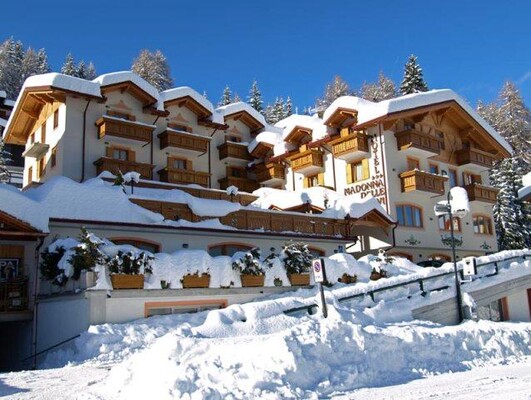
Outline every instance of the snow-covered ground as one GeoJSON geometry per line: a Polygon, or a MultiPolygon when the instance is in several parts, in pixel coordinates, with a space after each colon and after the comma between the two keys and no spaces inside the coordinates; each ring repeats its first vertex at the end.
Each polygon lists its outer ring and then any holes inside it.
{"type": "MultiPolygon", "coordinates": [[[[326,290],[329,317],[325,320],[320,313],[309,315],[304,311],[285,316],[284,308],[320,301],[317,289],[301,289],[290,294],[277,295],[264,300],[202,313],[152,317],[128,323],[93,326],[70,346],[49,355],[41,366],[50,368],[38,371],[0,374],[0,396],[21,399],[249,399],[386,398],[404,399],[435,398],[529,399],[531,395],[531,323],[466,322],[458,326],[442,326],[430,322],[413,320],[410,313],[413,308],[441,297],[447,297],[447,293],[432,293],[425,297],[415,294],[410,300],[398,291],[392,292],[373,303],[369,298],[348,303],[336,301],[347,291],[346,286],[326,290]]],[[[531,262],[511,263],[506,274],[530,274],[531,262]]]]}

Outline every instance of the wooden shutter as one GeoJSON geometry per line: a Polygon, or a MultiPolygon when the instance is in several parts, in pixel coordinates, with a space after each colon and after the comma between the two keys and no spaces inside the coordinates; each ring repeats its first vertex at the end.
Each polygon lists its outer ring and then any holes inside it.
{"type": "Polygon", "coordinates": [[[363,159],[362,162],[362,180],[368,179],[370,177],[369,164],[369,159],[363,159]]]}
{"type": "Polygon", "coordinates": [[[303,180],[303,188],[308,188],[309,186],[309,184],[310,178],[306,178],[306,176],[303,180]]]}
{"type": "Polygon", "coordinates": [[[319,173],[318,176],[318,182],[319,186],[323,186],[325,185],[324,178],[324,173],[319,173]]]}
{"type": "Polygon", "coordinates": [[[106,148],[106,157],[113,158],[113,148],[109,146],[107,147],[106,148]]]}
{"type": "Polygon", "coordinates": [[[346,172],[347,180],[347,184],[349,184],[353,182],[352,171],[352,164],[348,163],[346,166],[346,172]]]}
{"type": "Polygon", "coordinates": [[[190,170],[194,169],[192,167],[192,161],[187,159],[186,161],[185,159],[185,168],[186,170],[190,170]]]}
{"type": "Polygon", "coordinates": [[[128,156],[128,161],[135,162],[136,160],[136,156],[135,151],[131,150],[128,149],[127,151],[128,155],[127,158],[128,156]]]}

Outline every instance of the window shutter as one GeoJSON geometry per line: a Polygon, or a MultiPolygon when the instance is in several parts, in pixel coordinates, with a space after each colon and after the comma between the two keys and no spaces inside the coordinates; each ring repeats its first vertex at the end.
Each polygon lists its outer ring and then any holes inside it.
{"type": "Polygon", "coordinates": [[[348,164],[347,163],[346,168],[347,184],[349,184],[353,182],[352,171],[352,164],[348,164]]]}
{"type": "Polygon", "coordinates": [[[113,148],[109,146],[107,147],[106,148],[106,157],[112,158],[113,156],[113,148]]]}
{"type": "Polygon", "coordinates": [[[192,167],[192,161],[187,159],[186,161],[185,159],[185,168],[186,170],[190,170],[194,169],[192,167]]]}
{"type": "Polygon", "coordinates": [[[308,188],[309,186],[309,178],[304,178],[303,181],[303,188],[308,188]]]}
{"type": "Polygon", "coordinates": [[[318,183],[320,186],[324,186],[325,185],[324,180],[324,173],[319,173],[318,176],[318,183]]]}
{"type": "Polygon", "coordinates": [[[362,179],[364,180],[369,178],[370,177],[369,164],[369,159],[363,159],[362,162],[362,179]]]}
{"type": "Polygon", "coordinates": [[[127,150],[128,156],[128,161],[135,162],[136,160],[136,156],[135,152],[131,150],[127,150]]]}

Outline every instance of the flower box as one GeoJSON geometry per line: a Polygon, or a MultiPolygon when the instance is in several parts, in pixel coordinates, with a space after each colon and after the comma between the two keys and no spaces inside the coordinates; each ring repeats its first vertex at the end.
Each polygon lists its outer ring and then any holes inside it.
{"type": "Polygon", "coordinates": [[[196,274],[192,275],[193,274],[189,274],[184,276],[182,280],[182,284],[183,288],[208,288],[210,284],[210,274],[204,274],[200,275],[196,274]]]}
{"type": "Polygon", "coordinates": [[[371,280],[375,281],[380,279],[387,276],[386,275],[385,273],[382,273],[374,271],[372,273],[371,271],[370,280],[371,280]]]}
{"type": "Polygon", "coordinates": [[[264,286],[265,275],[258,275],[242,274],[241,277],[242,287],[260,287],[264,286]]]}
{"type": "Polygon", "coordinates": [[[142,274],[133,275],[119,274],[111,274],[110,276],[113,289],[144,289],[144,275],[142,274]]]}
{"type": "Polygon", "coordinates": [[[352,276],[346,273],[344,273],[341,278],[338,279],[338,283],[339,282],[347,284],[352,284],[357,282],[357,275],[352,275],[352,276]]]}
{"type": "Polygon", "coordinates": [[[288,277],[290,281],[291,286],[306,286],[310,285],[310,275],[308,274],[288,274],[288,277]]]}

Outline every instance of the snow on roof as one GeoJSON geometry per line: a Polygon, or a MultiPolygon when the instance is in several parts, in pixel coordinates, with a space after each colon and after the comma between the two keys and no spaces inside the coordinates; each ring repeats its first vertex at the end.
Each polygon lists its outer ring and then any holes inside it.
{"type": "Polygon", "coordinates": [[[499,143],[509,152],[512,153],[512,149],[508,142],[485,121],[469,104],[453,91],[449,89],[443,89],[439,90],[433,90],[426,92],[411,94],[388,100],[383,101],[376,103],[353,96],[343,96],[335,100],[325,111],[323,115],[323,121],[325,121],[339,108],[346,108],[358,111],[358,124],[362,124],[393,113],[448,101],[455,101],[473,118],[499,143]]]}
{"type": "Polygon", "coordinates": [[[218,107],[217,110],[222,113],[224,117],[241,111],[244,111],[248,113],[255,119],[265,126],[268,125],[267,124],[262,114],[255,110],[252,106],[247,103],[243,102],[235,102],[237,103],[232,103],[222,107],[218,107]]]}
{"type": "Polygon", "coordinates": [[[0,97],[1,99],[5,99],[7,96],[7,95],[6,91],[2,90],[0,90],[0,97]]]}
{"type": "Polygon", "coordinates": [[[20,93],[23,93],[24,89],[32,87],[50,86],[56,88],[97,97],[101,97],[100,86],[96,83],[72,76],[56,73],[46,73],[48,74],[35,75],[26,79],[20,93]]]}
{"type": "Polygon", "coordinates": [[[518,198],[523,199],[531,196],[531,172],[528,172],[522,179],[523,186],[518,192],[518,198]]]}
{"type": "Polygon", "coordinates": [[[4,184],[0,184],[0,198],[2,199],[0,203],[0,211],[10,215],[40,231],[45,233],[49,232],[48,225],[48,215],[46,211],[41,209],[37,203],[26,196],[16,188],[10,185],[4,184]]]}
{"type": "Polygon", "coordinates": [[[214,112],[214,108],[211,102],[192,88],[186,86],[174,88],[161,92],[160,95],[159,102],[164,103],[170,101],[174,99],[182,98],[188,96],[190,97],[207,109],[208,111],[212,113],[214,112]]]}
{"type": "Polygon", "coordinates": [[[40,209],[52,218],[77,219],[81,220],[147,224],[160,223],[164,220],[163,216],[145,209],[130,202],[127,195],[123,193],[121,188],[106,185],[100,178],[91,179],[83,183],[79,183],[65,177],[53,177],[38,188],[27,190],[24,195],[40,204],[40,209]]]}
{"type": "Polygon", "coordinates": [[[327,127],[323,124],[323,120],[319,118],[317,114],[312,115],[314,116],[293,114],[288,117],[276,123],[275,126],[279,127],[284,129],[283,135],[284,139],[296,126],[307,128],[312,130],[312,140],[318,140],[327,135],[327,127]]]}
{"type": "Polygon", "coordinates": [[[100,75],[91,82],[98,83],[102,87],[111,85],[130,81],[139,87],[145,92],[157,100],[159,99],[159,93],[157,89],[145,80],[135,73],[131,71],[121,71],[100,75]]]}
{"type": "Polygon", "coordinates": [[[267,143],[273,145],[273,146],[279,144],[282,140],[283,135],[282,134],[282,129],[270,126],[268,126],[265,131],[263,131],[256,136],[250,143],[248,147],[250,153],[253,151],[259,143],[267,143]]]}

